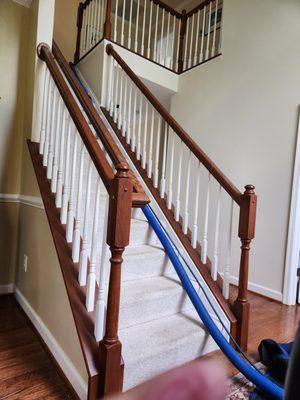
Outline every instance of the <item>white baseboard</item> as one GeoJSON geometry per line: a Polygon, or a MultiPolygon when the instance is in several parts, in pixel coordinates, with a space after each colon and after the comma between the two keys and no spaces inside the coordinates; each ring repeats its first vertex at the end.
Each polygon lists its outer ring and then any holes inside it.
{"type": "MultiPolygon", "coordinates": [[[[248,283],[248,288],[249,290],[267,297],[278,301],[282,302],[283,298],[283,296],[282,292],[274,290],[258,284],[251,282],[248,283]]],[[[230,283],[234,285],[238,285],[238,278],[231,275],[230,279],[230,283]]]]}
{"type": "Polygon", "coordinates": [[[36,196],[31,196],[16,194],[6,194],[0,193],[0,203],[17,203],[37,208],[42,209],[44,209],[43,203],[41,198],[36,196]]]}
{"type": "Polygon", "coordinates": [[[14,285],[12,282],[11,284],[1,285],[0,286],[0,295],[6,294],[10,294],[14,292],[14,285]]]}
{"type": "Polygon", "coordinates": [[[25,298],[17,287],[15,287],[15,294],[16,298],[20,305],[31,321],[39,333],[68,380],[78,395],[80,399],[84,400],[87,399],[87,391],[88,393],[87,383],[83,379],[74,366],[68,357],[57,342],[47,327],[25,298]]]}

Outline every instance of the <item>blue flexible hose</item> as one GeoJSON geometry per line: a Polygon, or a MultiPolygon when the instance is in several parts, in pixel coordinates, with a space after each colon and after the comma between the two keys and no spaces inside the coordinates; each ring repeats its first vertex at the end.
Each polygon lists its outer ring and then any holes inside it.
{"type": "Polygon", "coordinates": [[[273,397],[274,399],[283,400],[284,396],[284,390],[255,369],[247,364],[238,354],[228,342],[220,331],[215,323],[209,314],[189,278],[168,236],[158,219],[149,205],[148,205],[143,208],[143,212],[159,239],[170,259],[179,277],[184,288],[195,308],[201,320],[219,347],[240,372],[264,392],[273,397]]]}

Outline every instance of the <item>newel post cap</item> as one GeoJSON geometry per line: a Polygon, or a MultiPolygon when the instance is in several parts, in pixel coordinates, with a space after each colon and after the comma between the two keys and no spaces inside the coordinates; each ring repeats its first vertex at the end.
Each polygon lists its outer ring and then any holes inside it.
{"type": "Polygon", "coordinates": [[[43,59],[42,49],[45,48],[50,51],[51,51],[50,47],[47,43],[41,42],[37,47],[37,54],[39,58],[43,60],[44,58],[43,59]]]}
{"type": "Polygon", "coordinates": [[[106,51],[108,55],[111,55],[111,53],[114,49],[112,45],[110,44],[109,43],[106,47],[106,51]]]}

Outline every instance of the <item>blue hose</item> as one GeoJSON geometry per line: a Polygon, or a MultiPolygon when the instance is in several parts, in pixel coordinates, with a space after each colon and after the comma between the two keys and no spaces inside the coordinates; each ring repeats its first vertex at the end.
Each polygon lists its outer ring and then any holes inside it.
{"type": "Polygon", "coordinates": [[[143,208],[143,212],[159,239],[170,259],[179,277],[184,288],[195,308],[201,320],[219,347],[240,372],[264,392],[276,399],[281,400],[284,398],[284,393],[283,389],[271,381],[262,374],[242,360],[238,354],[228,342],[218,328],[206,309],[193,285],[190,280],[178,256],[175,251],[172,243],[158,219],[149,205],[148,205],[143,208]]]}

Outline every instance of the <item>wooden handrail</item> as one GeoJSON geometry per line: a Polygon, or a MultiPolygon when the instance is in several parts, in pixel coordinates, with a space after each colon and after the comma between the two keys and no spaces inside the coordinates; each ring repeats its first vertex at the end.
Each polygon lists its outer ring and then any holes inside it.
{"type": "Polygon", "coordinates": [[[106,48],[107,54],[112,56],[141,91],[157,111],[173,130],[187,146],[195,156],[207,169],[211,174],[227,192],[238,205],[240,205],[242,201],[242,194],[239,190],[223,173],[216,165],[184,130],[171,115],[133,71],[114,49],[112,45],[108,44],[106,48]]]}
{"type": "Polygon", "coordinates": [[[42,43],[38,46],[37,51],[38,57],[45,62],[65,104],[89,154],[98,172],[102,179],[106,188],[110,193],[110,187],[114,177],[114,172],[107,160],[104,153],[100,147],[90,128],[75,99],[67,85],[65,80],[58,67],[49,46],[46,44],[42,43]]]}
{"type": "Polygon", "coordinates": [[[206,6],[210,4],[212,0],[206,0],[204,1],[197,6],[195,7],[186,14],[187,19],[188,18],[192,16],[194,14],[201,10],[206,6]]]}
{"type": "MultiPolygon", "coordinates": [[[[98,136],[101,140],[115,167],[119,165],[128,165],[125,158],[109,132],[103,121],[93,105],[89,97],[82,87],[54,40],[53,43],[53,54],[64,74],[90,121],[98,136]]],[[[133,183],[134,190],[132,202],[133,207],[142,207],[150,202],[138,180],[131,170],[129,174],[133,183]]]]}
{"type": "Polygon", "coordinates": [[[151,1],[155,4],[159,6],[164,9],[172,15],[175,16],[180,19],[182,18],[182,14],[170,6],[164,3],[163,1],[159,0],[149,0],[151,1]]]}

